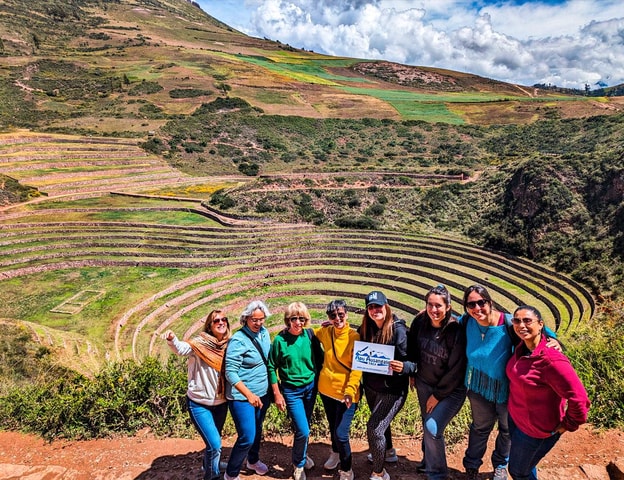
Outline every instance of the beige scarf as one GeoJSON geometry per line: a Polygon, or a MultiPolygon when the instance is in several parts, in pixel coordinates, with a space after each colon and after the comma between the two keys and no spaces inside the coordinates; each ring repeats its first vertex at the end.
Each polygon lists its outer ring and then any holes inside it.
{"type": "Polygon", "coordinates": [[[219,342],[215,337],[205,332],[203,332],[189,340],[189,344],[196,355],[209,366],[219,372],[219,376],[217,396],[222,397],[225,390],[224,369],[224,364],[223,360],[227,344],[230,337],[229,335],[219,342]]]}

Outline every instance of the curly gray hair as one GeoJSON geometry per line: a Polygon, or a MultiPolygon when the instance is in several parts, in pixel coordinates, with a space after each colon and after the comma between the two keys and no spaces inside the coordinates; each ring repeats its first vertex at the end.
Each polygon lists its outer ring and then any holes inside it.
{"type": "Polygon", "coordinates": [[[264,313],[265,317],[269,317],[271,314],[268,308],[264,302],[260,300],[254,300],[249,303],[246,307],[241,314],[239,318],[241,325],[246,325],[247,319],[252,316],[253,312],[259,309],[264,313]]]}

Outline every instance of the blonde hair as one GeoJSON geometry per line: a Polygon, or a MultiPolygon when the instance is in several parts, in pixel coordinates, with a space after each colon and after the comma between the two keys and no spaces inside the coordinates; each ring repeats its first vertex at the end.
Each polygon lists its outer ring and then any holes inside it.
{"type": "Polygon", "coordinates": [[[285,325],[289,328],[291,324],[290,317],[297,316],[307,318],[303,325],[304,328],[309,326],[311,317],[307,308],[305,304],[301,302],[294,302],[289,304],[284,312],[284,321],[285,325]]]}

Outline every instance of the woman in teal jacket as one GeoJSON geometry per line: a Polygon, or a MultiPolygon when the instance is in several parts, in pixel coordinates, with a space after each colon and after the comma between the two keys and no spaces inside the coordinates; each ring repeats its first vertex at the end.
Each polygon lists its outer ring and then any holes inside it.
{"type": "Polygon", "coordinates": [[[267,474],[268,468],[259,458],[260,443],[263,423],[269,403],[269,385],[267,367],[267,359],[270,348],[270,338],[268,330],[263,325],[270,313],[266,305],[261,301],[252,301],[245,309],[240,317],[242,327],[233,334],[229,342],[225,357],[226,397],[229,401],[229,407],[238,435],[236,442],[233,446],[224,476],[225,480],[239,480],[239,474],[245,460],[247,468],[259,475],[267,474]]]}

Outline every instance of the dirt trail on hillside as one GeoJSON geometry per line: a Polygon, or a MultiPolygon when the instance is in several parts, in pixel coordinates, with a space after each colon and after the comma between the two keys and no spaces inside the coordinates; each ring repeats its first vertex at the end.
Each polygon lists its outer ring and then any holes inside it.
{"type": "MultiPolygon", "coordinates": [[[[62,441],[47,443],[37,437],[11,432],[0,432],[0,478],[4,480],[22,479],[41,480],[201,480],[201,455],[203,444],[200,439],[158,439],[146,432],[133,437],[74,442],[62,441]]],[[[540,480],[608,480],[607,466],[614,462],[624,468],[624,431],[593,432],[586,426],[577,432],[565,434],[555,448],[540,465],[540,480]]],[[[292,471],[290,456],[291,437],[266,439],[262,446],[261,457],[270,467],[270,472],[265,478],[242,471],[242,480],[290,479],[292,471]]],[[[387,469],[393,480],[425,480],[425,476],[415,473],[414,462],[420,460],[420,442],[409,437],[397,439],[395,443],[399,457],[398,464],[388,465],[387,469]]],[[[329,480],[333,478],[332,472],[325,472],[321,466],[329,452],[329,445],[326,440],[316,440],[311,442],[310,453],[318,465],[307,473],[310,480],[329,480]]],[[[354,469],[356,480],[366,480],[370,473],[370,464],[366,461],[367,445],[365,440],[354,440],[352,444],[354,455],[354,469]]],[[[464,480],[461,461],[465,447],[465,441],[447,454],[452,480],[464,480]]],[[[492,471],[485,463],[479,480],[491,479],[492,471]]],[[[234,439],[229,437],[225,441],[224,456],[228,455],[234,439]]]]}

